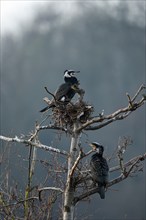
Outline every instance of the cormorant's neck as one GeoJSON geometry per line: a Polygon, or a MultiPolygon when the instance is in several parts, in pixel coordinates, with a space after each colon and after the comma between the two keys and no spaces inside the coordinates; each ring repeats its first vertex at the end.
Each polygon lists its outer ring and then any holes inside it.
{"type": "Polygon", "coordinates": [[[76,77],[64,77],[64,81],[67,83],[75,84],[79,84],[79,82],[76,77]]]}
{"type": "Polygon", "coordinates": [[[98,157],[102,157],[103,154],[101,153],[96,153],[92,156],[94,156],[94,155],[98,157]]]}

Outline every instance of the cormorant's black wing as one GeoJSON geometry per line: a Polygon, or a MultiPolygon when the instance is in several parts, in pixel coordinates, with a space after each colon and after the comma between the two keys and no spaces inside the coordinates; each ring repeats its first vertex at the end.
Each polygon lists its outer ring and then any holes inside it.
{"type": "Polygon", "coordinates": [[[50,102],[49,106],[45,107],[44,109],[40,110],[40,112],[44,112],[48,110],[49,108],[54,107],[55,107],[55,101],[61,101],[65,103],[67,103],[71,101],[71,100],[74,96],[76,92],[76,88],[77,90],[76,86],[71,84],[71,83],[66,82],[66,83],[60,85],[58,89],[56,90],[54,94],[55,100],[53,98],[50,102]],[[64,100],[60,100],[63,98],[64,96],[64,100]],[[75,89],[74,87],[75,86],[75,89]]]}
{"type": "Polygon", "coordinates": [[[95,155],[93,155],[90,162],[91,169],[97,173],[97,174],[102,176],[103,175],[107,175],[109,170],[109,169],[106,159],[102,157],[99,157],[95,155]]]}
{"type": "Polygon", "coordinates": [[[91,174],[94,182],[98,183],[99,191],[99,192],[101,199],[104,199],[105,197],[105,188],[108,181],[108,173],[109,169],[106,159],[97,155],[98,154],[94,154],[91,158],[90,164],[91,170],[91,174]]]}
{"type": "Polygon", "coordinates": [[[73,92],[72,87],[71,89],[71,84],[69,83],[65,83],[61,85],[60,86],[56,91],[55,94],[54,94],[57,101],[60,101],[62,97],[68,98],[70,97],[68,97],[69,93],[73,92]]]}

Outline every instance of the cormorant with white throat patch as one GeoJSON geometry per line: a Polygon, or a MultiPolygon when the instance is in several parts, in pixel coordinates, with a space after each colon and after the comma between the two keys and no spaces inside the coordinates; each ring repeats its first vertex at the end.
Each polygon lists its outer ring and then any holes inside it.
{"type": "Polygon", "coordinates": [[[65,70],[64,73],[64,79],[65,83],[61,84],[57,90],[56,91],[54,95],[54,99],[52,99],[47,107],[46,107],[39,111],[42,112],[44,112],[48,110],[48,109],[56,106],[56,103],[64,104],[64,105],[68,104],[77,92],[79,89],[78,87],[79,83],[78,79],[75,76],[75,74],[81,72],[79,71],[69,70],[65,70]]]}

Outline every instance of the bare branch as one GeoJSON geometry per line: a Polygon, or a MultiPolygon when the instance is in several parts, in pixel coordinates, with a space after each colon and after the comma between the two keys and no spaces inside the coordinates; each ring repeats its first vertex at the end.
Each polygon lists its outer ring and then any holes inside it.
{"type": "MultiPolygon", "coordinates": [[[[135,163],[137,163],[146,159],[146,153],[142,154],[144,155],[140,155],[133,158],[128,161],[129,162],[124,163],[124,168],[126,168],[130,166],[136,162],[134,161],[138,161],[135,163]]],[[[119,165],[117,166],[111,167],[109,170],[110,173],[120,170],[121,170],[121,166],[119,165]]],[[[82,170],[81,173],[86,173],[84,174],[89,173],[92,171],[90,170],[82,170]]]]}
{"type": "Polygon", "coordinates": [[[72,132],[68,129],[64,127],[56,126],[53,124],[49,124],[51,125],[47,125],[38,127],[38,130],[43,130],[50,129],[59,130],[70,133],[72,132]]]}
{"type": "Polygon", "coordinates": [[[59,191],[63,193],[64,192],[61,188],[53,187],[45,187],[38,189],[39,193],[42,191],[50,190],[59,191]]]}
{"type": "Polygon", "coordinates": [[[83,154],[83,157],[85,157],[91,154],[92,152],[93,154],[93,150],[88,151],[87,153],[83,154]]]}
{"type": "MultiPolygon", "coordinates": [[[[75,204],[80,201],[94,194],[99,192],[99,188],[97,187],[95,188],[94,188],[82,194],[77,197],[74,198],[74,204],[75,204]]],[[[127,178],[127,177],[122,174],[120,176],[112,180],[108,183],[107,188],[122,181],[127,178]]]]}
{"type": "Polygon", "coordinates": [[[39,195],[39,199],[41,202],[42,198],[41,200],[41,195],[42,191],[51,190],[55,191],[59,191],[61,193],[65,192],[60,188],[54,187],[46,187],[38,189],[39,195]]]}
{"type": "MultiPolygon", "coordinates": [[[[106,125],[110,124],[115,121],[124,119],[125,117],[126,119],[127,115],[128,117],[131,112],[129,112],[122,115],[118,116],[117,116],[111,119],[108,119],[108,121],[98,124],[100,125],[95,126],[91,126],[87,127],[89,126],[85,127],[85,130],[97,130],[102,128],[103,127],[108,126],[106,125]]],[[[91,124],[93,124],[92,122],[91,124]]]]}
{"type": "Polygon", "coordinates": [[[71,169],[70,172],[70,174],[69,174],[71,178],[80,160],[85,157],[89,155],[94,151],[92,150],[91,150],[86,153],[83,152],[82,149],[81,149],[77,158],[75,162],[74,163],[74,164],[71,169]]]}
{"type": "Polygon", "coordinates": [[[36,137],[39,132],[39,131],[43,130],[47,130],[50,129],[63,131],[67,133],[70,133],[71,135],[71,131],[70,130],[66,128],[61,126],[56,126],[55,124],[51,124],[42,126],[41,127],[38,123],[35,128],[35,130],[33,134],[31,136],[29,140],[30,141],[31,141],[36,137]]]}
{"type": "Polygon", "coordinates": [[[137,102],[135,102],[135,100],[142,90],[146,88],[144,85],[141,85],[137,92],[136,93],[133,98],[130,97],[128,93],[127,94],[129,102],[129,105],[127,107],[119,109],[113,113],[105,116],[103,114],[93,118],[89,120],[80,126],[77,130],[77,132],[81,132],[83,129],[90,130],[96,130],[101,128],[115,121],[124,119],[125,118],[133,111],[134,111],[145,103],[146,97],[144,96],[137,102]],[[95,123],[100,123],[99,125],[95,126],[89,126],[95,123]]]}
{"type": "Polygon", "coordinates": [[[48,151],[50,151],[61,154],[67,156],[68,156],[68,153],[66,151],[58,149],[59,148],[50,147],[52,146],[42,145],[44,144],[34,142],[27,140],[19,138],[16,136],[14,137],[16,138],[12,138],[3,136],[0,135],[0,139],[5,141],[10,142],[22,143],[26,145],[26,146],[31,145],[29,146],[34,146],[41,149],[48,151]]]}
{"type": "Polygon", "coordinates": [[[76,168],[79,162],[82,157],[82,151],[80,151],[78,156],[75,162],[74,163],[74,164],[71,169],[70,172],[69,177],[71,178],[74,172],[74,171],[76,168]]]}
{"type": "MultiPolygon", "coordinates": [[[[124,164],[125,169],[126,168],[135,163],[136,160],[138,164],[139,161],[142,161],[146,159],[146,153],[142,154],[144,155],[140,155],[133,158],[124,164]]],[[[120,166],[120,165],[113,167],[109,169],[109,172],[112,172],[117,171],[121,169],[120,166]]]]}

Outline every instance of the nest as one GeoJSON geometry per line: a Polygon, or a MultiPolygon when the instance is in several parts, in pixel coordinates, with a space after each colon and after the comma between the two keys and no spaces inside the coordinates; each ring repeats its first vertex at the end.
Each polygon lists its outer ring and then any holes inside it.
{"type": "Polygon", "coordinates": [[[71,102],[67,103],[56,101],[54,95],[48,91],[47,87],[45,87],[46,91],[53,96],[54,99],[50,100],[46,97],[45,96],[44,101],[50,106],[53,102],[54,106],[52,108],[52,120],[53,120],[55,125],[58,126],[66,126],[64,127],[72,126],[74,122],[79,121],[80,123],[84,123],[89,119],[91,118],[91,115],[93,111],[93,106],[92,106],[87,103],[83,101],[83,97],[85,92],[84,90],[78,87],[75,87],[74,89],[79,96],[79,99],[74,103],[71,102]]]}
{"type": "Polygon", "coordinates": [[[53,115],[53,119],[54,121],[57,126],[63,126],[67,127],[68,126],[72,126],[73,123],[78,120],[80,123],[84,123],[90,118],[93,111],[93,107],[92,106],[87,104],[88,103],[81,101],[83,100],[80,100],[75,103],[71,103],[71,102],[66,105],[59,105],[53,108],[52,109],[53,115]]]}

